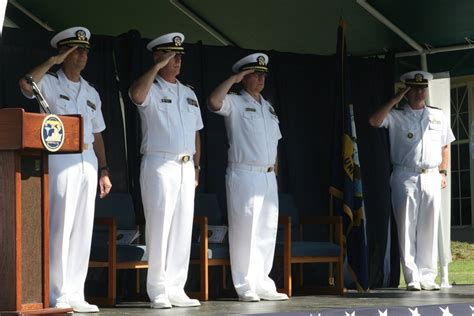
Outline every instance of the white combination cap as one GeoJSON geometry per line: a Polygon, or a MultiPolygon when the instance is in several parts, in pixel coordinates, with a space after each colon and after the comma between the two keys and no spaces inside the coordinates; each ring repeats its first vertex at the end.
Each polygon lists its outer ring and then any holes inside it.
{"type": "Polygon", "coordinates": [[[85,48],[89,49],[91,45],[89,41],[91,35],[90,31],[86,28],[81,26],[75,26],[77,27],[72,27],[62,31],[58,33],[51,39],[50,43],[52,47],[57,48],[64,46],[69,46],[71,47],[76,46],[85,48]]]}
{"type": "Polygon", "coordinates": [[[148,43],[147,49],[151,51],[159,51],[174,52],[178,54],[184,54],[184,48],[182,45],[184,41],[185,37],[182,33],[175,32],[173,33],[169,33],[158,37],[148,43]]]}
{"type": "Polygon", "coordinates": [[[265,73],[269,71],[267,64],[268,64],[269,59],[267,55],[263,53],[253,53],[243,58],[238,61],[232,66],[232,70],[236,73],[246,70],[253,70],[256,72],[265,72],[265,73]]]}
{"type": "Polygon", "coordinates": [[[400,79],[406,86],[419,87],[426,87],[428,86],[428,82],[433,79],[433,75],[431,73],[424,71],[419,70],[417,71],[413,71],[403,74],[400,78],[400,79]]]}

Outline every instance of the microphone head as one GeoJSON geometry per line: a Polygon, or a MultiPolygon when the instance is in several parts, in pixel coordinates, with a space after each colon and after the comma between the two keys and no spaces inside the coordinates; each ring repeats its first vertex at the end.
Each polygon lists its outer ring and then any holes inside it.
{"type": "Polygon", "coordinates": [[[32,85],[34,81],[32,76],[30,74],[26,74],[28,75],[25,75],[24,79],[28,82],[27,83],[31,85],[31,83],[32,85]]]}

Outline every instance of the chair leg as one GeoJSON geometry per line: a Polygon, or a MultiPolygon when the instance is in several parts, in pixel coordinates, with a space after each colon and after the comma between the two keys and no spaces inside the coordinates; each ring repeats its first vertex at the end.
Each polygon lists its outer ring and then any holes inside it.
{"type": "Polygon", "coordinates": [[[209,277],[209,267],[206,260],[203,261],[205,262],[201,262],[200,266],[201,272],[201,276],[200,285],[201,283],[200,292],[200,300],[208,301],[209,297],[209,289],[208,291],[209,285],[208,279],[209,277]]]}
{"type": "Polygon", "coordinates": [[[115,305],[116,301],[116,271],[113,267],[112,269],[109,265],[108,270],[108,284],[107,299],[110,305],[111,306],[115,305]]]}
{"type": "Polygon", "coordinates": [[[284,291],[290,298],[292,295],[292,278],[291,263],[286,264],[285,262],[284,266],[283,271],[284,269],[284,291]]]}

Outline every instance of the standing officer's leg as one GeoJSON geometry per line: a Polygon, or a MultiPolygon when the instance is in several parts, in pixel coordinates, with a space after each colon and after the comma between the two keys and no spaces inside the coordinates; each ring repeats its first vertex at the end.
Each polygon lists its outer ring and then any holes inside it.
{"type": "Polygon", "coordinates": [[[416,255],[416,228],[418,217],[419,197],[420,193],[419,186],[419,176],[410,172],[395,169],[391,178],[392,202],[394,215],[397,225],[398,236],[404,276],[409,289],[411,289],[410,283],[415,282],[414,289],[419,289],[420,278],[418,268],[415,261],[416,255]]]}
{"type": "Polygon", "coordinates": [[[438,243],[438,233],[439,215],[441,203],[441,175],[437,172],[431,172],[426,174],[421,175],[421,186],[423,192],[420,207],[419,218],[417,228],[417,250],[416,263],[420,272],[421,283],[422,289],[433,290],[438,290],[439,288],[434,282],[437,275],[438,243]]]}

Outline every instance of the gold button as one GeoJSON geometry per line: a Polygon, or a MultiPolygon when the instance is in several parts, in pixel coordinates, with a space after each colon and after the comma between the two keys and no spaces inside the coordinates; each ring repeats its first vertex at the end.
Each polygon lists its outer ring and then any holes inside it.
{"type": "Polygon", "coordinates": [[[426,169],[422,168],[421,171],[421,173],[425,173],[426,171],[426,169]]]}
{"type": "Polygon", "coordinates": [[[272,172],[273,171],[273,167],[268,167],[267,172],[272,172]]]}
{"type": "Polygon", "coordinates": [[[89,146],[87,145],[89,144],[84,143],[83,146],[83,150],[87,150],[89,146]]]}
{"type": "Polygon", "coordinates": [[[181,158],[182,162],[186,163],[187,162],[190,160],[190,156],[188,155],[186,155],[181,158]]]}

